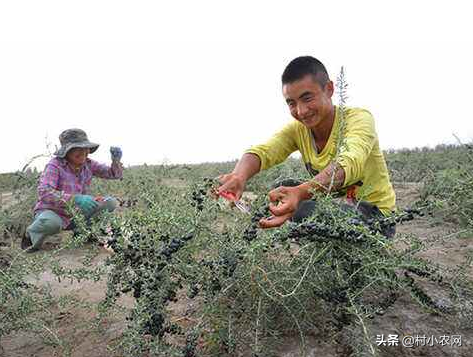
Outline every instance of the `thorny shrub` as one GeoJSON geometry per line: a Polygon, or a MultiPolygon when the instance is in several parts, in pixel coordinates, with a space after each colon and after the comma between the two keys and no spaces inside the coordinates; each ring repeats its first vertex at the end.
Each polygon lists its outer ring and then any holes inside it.
{"type": "Polygon", "coordinates": [[[461,150],[461,153],[450,167],[442,170],[436,171],[426,177],[423,188],[421,192],[421,200],[435,202],[435,208],[434,212],[443,220],[449,220],[459,224],[473,232],[473,145],[462,145],[455,150],[461,150]]]}
{"type": "Polygon", "coordinates": [[[187,192],[166,186],[146,186],[135,208],[112,220],[109,244],[115,252],[107,262],[109,269],[107,295],[101,306],[101,312],[112,311],[118,297],[124,294],[132,295],[137,302],[128,317],[128,327],[118,347],[128,353],[185,356],[205,355],[228,356],[250,353],[260,356],[271,355],[282,337],[297,334],[303,347],[305,338],[316,331],[334,336],[362,324],[364,349],[374,351],[365,323],[367,319],[385,312],[402,292],[407,291],[426,309],[438,313],[446,313],[445,307],[438,304],[425,293],[417,282],[419,276],[451,291],[452,298],[464,299],[470,295],[470,285],[460,278],[447,281],[442,277],[456,275],[416,256],[425,247],[418,239],[405,237],[405,250],[394,249],[393,244],[379,233],[380,228],[394,220],[405,221],[422,212],[415,208],[401,212],[389,219],[365,222],[353,212],[344,210],[330,197],[319,197],[315,215],[301,224],[292,223],[278,229],[266,231],[257,228],[256,221],[267,213],[264,191],[255,192],[259,197],[252,205],[253,211],[250,216],[231,209],[208,197],[209,180],[187,192]],[[188,307],[182,317],[175,313],[180,307],[188,307]]]}
{"type": "MultiPolygon", "coordinates": [[[[471,324],[471,285],[461,267],[456,270],[449,270],[417,257],[426,245],[414,237],[404,237],[404,250],[394,249],[393,242],[379,235],[380,228],[394,220],[408,220],[422,212],[415,208],[400,212],[390,220],[365,222],[353,212],[341,210],[334,199],[323,196],[318,198],[317,210],[309,220],[300,224],[291,223],[275,230],[259,230],[256,225],[257,220],[267,213],[266,193],[273,180],[285,175],[296,176],[298,171],[292,163],[272,172],[266,182],[253,183],[252,214],[247,215],[209,197],[207,193],[214,183],[210,180],[202,182],[199,178],[208,176],[204,165],[192,171],[185,168],[148,167],[128,170],[121,182],[99,183],[93,188],[97,194],[113,194],[120,198],[123,205],[120,213],[105,216],[91,225],[79,224],[79,234],[58,249],[67,249],[104,236],[115,252],[106,262],[106,270],[89,264],[80,269],[68,269],[55,262],[36,270],[48,268],[62,279],[98,279],[105,275],[108,281],[106,297],[99,307],[101,317],[112,314],[121,295],[134,296],[135,304],[128,314],[127,328],[115,349],[135,355],[190,356],[202,354],[220,356],[252,353],[259,356],[270,356],[284,336],[299,336],[302,348],[307,337],[317,333],[327,336],[338,336],[349,330],[359,330],[361,351],[374,352],[366,322],[374,316],[384,313],[404,290],[429,311],[459,315],[464,324],[471,324]],[[447,309],[428,296],[417,283],[419,276],[450,291],[454,306],[447,309]],[[175,174],[183,184],[165,181],[175,174]]],[[[33,285],[22,285],[34,264],[20,264],[24,256],[18,252],[20,259],[7,259],[7,270],[2,269],[1,293],[5,308],[0,312],[11,322],[3,334],[28,327],[19,323],[29,317],[41,321],[34,309],[38,301],[48,301],[50,295],[39,292],[33,285]],[[24,298],[26,309],[10,303],[24,298]]]]}

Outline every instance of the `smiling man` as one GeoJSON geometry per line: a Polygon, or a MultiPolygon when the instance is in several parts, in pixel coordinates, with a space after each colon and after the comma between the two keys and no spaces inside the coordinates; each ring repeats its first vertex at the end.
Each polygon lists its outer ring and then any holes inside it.
{"type": "MultiPolygon", "coordinates": [[[[247,181],[258,172],[283,162],[292,152],[299,151],[306,167],[313,176],[312,180],[293,186],[280,186],[269,192],[271,217],[260,220],[260,226],[264,228],[278,227],[290,219],[299,221],[311,214],[307,207],[316,204],[312,199],[312,191],[337,191],[347,197],[347,203],[357,210],[366,218],[388,216],[395,207],[395,194],[390,181],[386,164],[379,145],[373,117],[367,110],[359,108],[344,108],[343,114],[332,102],[334,87],[323,64],[315,58],[308,56],[295,58],[289,63],[282,75],[282,92],[291,113],[295,120],[284,127],[264,144],[255,146],[246,151],[231,173],[219,176],[221,184],[218,190],[233,192],[239,200],[243,192],[247,181]],[[343,143],[337,156],[337,144],[340,134],[343,143]]],[[[382,234],[391,237],[394,233],[394,226],[382,234]]]]}

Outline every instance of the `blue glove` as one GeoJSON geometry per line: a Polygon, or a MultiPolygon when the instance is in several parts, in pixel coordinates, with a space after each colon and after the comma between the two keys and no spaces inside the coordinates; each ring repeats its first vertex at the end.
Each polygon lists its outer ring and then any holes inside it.
{"type": "Polygon", "coordinates": [[[94,197],[87,195],[74,195],[74,200],[75,204],[79,207],[86,216],[91,216],[96,208],[98,207],[98,203],[94,200],[94,197]]]}
{"type": "Polygon", "coordinates": [[[117,147],[110,147],[110,150],[112,161],[120,161],[120,160],[122,157],[122,152],[121,148],[117,147]]]}

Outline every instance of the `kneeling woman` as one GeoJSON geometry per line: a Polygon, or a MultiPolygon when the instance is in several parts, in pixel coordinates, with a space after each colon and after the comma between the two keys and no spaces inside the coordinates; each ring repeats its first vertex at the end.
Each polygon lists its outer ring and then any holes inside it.
{"type": "Polygon", "coordinates": [[[116,198],[110,197],[102,198],[90,196],[89,192],[92,176],[108,179],[121,179],[123,172],[123,167],[120,161],[122,154],[121,149],[114,147],[110,148],[112,160],[111,166],[104,165],[88,158],[89,154],[96,151],[99,145],[89,141],[85,132],[79,129],[69,129],[61,133],[59,137],[61,148],[55,153],[55,157],[47,164],[39,182],[38,191],[39,199],[34,209],[35,215],[34,221],[27,229],[21,244],[22,249],[33,251],[40,249],[46,237],[58,233],[63,229],[73,229],[72,217],[65,208],[72,203],[83,213],[86,219],[90,218],[103,210],[113,211],[118,206],[116,198]]]}

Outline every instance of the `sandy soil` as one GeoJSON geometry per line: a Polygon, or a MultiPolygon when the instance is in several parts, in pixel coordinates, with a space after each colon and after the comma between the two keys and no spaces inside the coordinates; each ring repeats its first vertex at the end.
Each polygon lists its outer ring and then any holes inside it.
{"type": "MultiPolygon", "coordinates": [[[[86,306],[77,305],[67,310],[58,310],[54,317],[57,321],[57,332],[71,347],[70,355],[75,357],[84,356],[94,357],[114,355],[107,349],[107,345],[116,341],[125,327],[124,314],[117,314],[105,322],[100,333],[90,329],[87,322],[92,320],[96,314],[92,306],[103,298],[105,290],[105,282],[82,281],[81,283],[58,282],[49,271],[45,271],[37,284],[48,284],[56,296],[72,295],[80,301],[85,302],[86,306]]],[[[377,317],[370,322],[370,328],[373,334],[371,341],[375,343],[377,335],[395,334],[401,336],[409,335],[432,336],[439,338],[444,335],[462,335],[462,347],[441,346],[436,344],[432,347],[412,348],[400,347],[383,347],[380,356],[430,356],[434,357],[447,356],[473,356],[473,331],[458,326],[458,322],[450,317],[431,314],[424,311],[407,295],[400,297],[394,305],[388,309],[385,315],[377,317]]],[[[473,251],[473,239],[462,238],[455,234],[459,230],[455,226],[446,224],[434,226],[430,223],[428,218],[422,218],[397,226],[398,238],[404,234],[416,234],[423,240],[430,241],[437,237],[446,238],[441,242],[434,243],[423,255],[433,261],[450,266],[454,266],[464,261],[466,252],[473,251]]],[[[17,333],[2,339],[3,355],[0,351],[0,356],[17,357],[44,357],[64,355],[64,349],[51,347],[43,343],[40,337],[31,334],[17,333]]],[[[307,356],[348,356],[352,341],[347,336],[342,344],[337,345],[323,340],[316,333],[307,341],[307,356]]],[[[418,184],[399,184],[395,186],[398,197],[398,207],[406,207],[418,197],[418,184]]],[[[87,249],[61,251],[60,261],[72,267],[81,266],[81,260],[87,253],[87,249]]],[[[278,355],[282,357],[300,356],[298,339],[288,337],[278,355]]],[[[448,296],[427,283],[419,281],[434,299],[441,299],[448,305],[448,296]]],[[[188,311],[192,310],[193,306],[184,302],[173,307],[177,319],[185,318],[188,311]]],[[[94,259],[94,264],[102,264],[110,253],[104,250],[94,259]]],[[[133,306],[133,298],[125,297],[120,300],[120,304],[125,307],[133,306]]],[[[52,249],[62,240],[60,235],[45,248],[52,249]]]]}
{"type": "Polygon", "coordinates": [[[13,198],[13,194],[9,192],[3,193],[0,192],[0,208],[7,208],[12,202],[13,198]]]}

